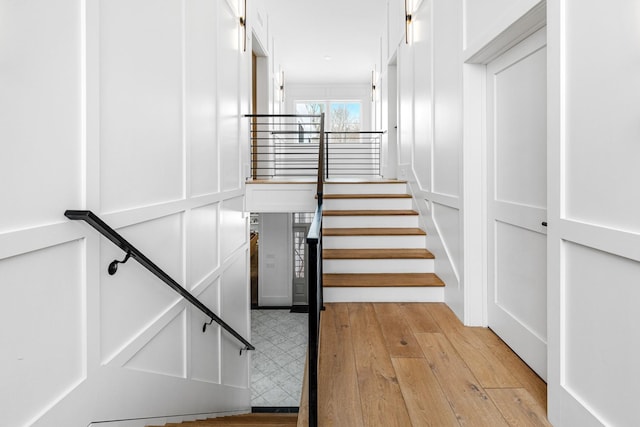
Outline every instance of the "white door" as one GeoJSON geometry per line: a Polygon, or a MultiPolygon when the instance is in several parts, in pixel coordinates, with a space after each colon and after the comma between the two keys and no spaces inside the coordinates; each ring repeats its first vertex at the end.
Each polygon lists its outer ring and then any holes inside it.
{"type": "Polygon", "coordinates": [[[488,303],[488,324],[511,348],[545,380],[547,372],[546,305],[546,226],[546,161],[546,43],[545,30],[543,28],[487,65],[487,131],[488,303]]]}

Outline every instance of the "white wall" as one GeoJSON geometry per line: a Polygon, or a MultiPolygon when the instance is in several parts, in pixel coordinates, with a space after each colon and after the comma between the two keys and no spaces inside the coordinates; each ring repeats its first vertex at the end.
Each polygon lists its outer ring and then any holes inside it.
{"type": "Polygon", "coordinates": [[[461,181],[462,129],[462,11],[460,2],[433,0],[424,0],[416,3],[411,11],[412,23],[409,33],[409,45],[405,42],[403,21],[399,23],[393,20],[404,19],[398,8],[404,10],[404,2],[397,1],[388,5],[394,13],[389,16],[390,22],[389,52],[385,64],[397,57],[398,100],[386,98],[381,102],[396,103],[398,107],[399,168],[397,178],[408,180],[419,211],[423,227],[427,230],[429,248],[436,256],[435,271],[446,283],[446,300],[459,317],[464,318],[463,274],[461,181]],[[398,28],[402,29],[402,37],[398,40],[398,28]]]}
{"type": "Polygon", "coordinates": [[[241,164],[246,154],[246,136],[238,117],[248,109],[248,55],[241,54],[237,1],[116,0],[4,2],[0,2],[0,56],[3,62],[0,84],[0,138],[4,155],[0,157],[0,197],[3,205],[0,226],[0,336],[4,344],[0,359],[0,401],[4,402],[1,421],[9,425],[87,425],[92,422],[147,417],[227,411],[249,408],[248,355],[238,356],[240,345],[214,326],[202,334],[204,318],[134,261],[121,265],[115,277],[105,274],[108,263],[124,254],[87,225],[65,220],[64,209],[92,209],[246,337],[249,331],[247,219],[243,212],[244,193],[241,164]]]}
{"type": "Polygon", "coordinates": [[[259,289],[258,302],[259,306],[292,306],[293,274],[293,261],[291,213],[260,213],[259,240],[260,253],[259,262],[259,289]]]}

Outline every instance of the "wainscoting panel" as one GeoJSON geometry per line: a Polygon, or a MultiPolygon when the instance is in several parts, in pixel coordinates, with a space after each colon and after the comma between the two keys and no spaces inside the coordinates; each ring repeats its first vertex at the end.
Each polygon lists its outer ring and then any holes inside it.
{"type": "Polygon", "coordinates": [[[16,426],[29,424],[33,417],[53,404],[75,386],[84,380],[86,375],[86,353],[85,344],[86,310],[84,298],[84,281],[82,277],[84,241],[73,241],[0,260],[0,274],[3,296],[0,300],[0,335],[3,341],[0,362],[2,369],[2,385],[0,389],[0,400],[4,404],[2,424],[16,426]],[[5,406],[11,401],[11,410],[5,406]]]}
{"type": "Polygon", "coordinates": [[[635,280],[629,281],[630,277],[640,277],[640,262],[635,261],[570,242],[564,242],[563,260],[565,264],[563,311],[565,328],[561,345],[563,349],[563,382],[566,389],[575,399],[600,416],[600,420],[607,425],[631,425],[640,420],[635,409],[636,386],[631,378],[640,378],[640,367],[637,362],[640,358],[640,350],[637,345],[637,326],[640,322],[640,314],[637,309],[637,303],[640,299],[640,287],[635,280]]]}
{"type": "Polygon", "coordinates": [[[182,2],[169,0],[108,0],[100,2],[100,171],[102,212],[111,212],[183,198],[183,137],[182,30],[183,21],[182,2]],[[147,19],[150,10],[154,10],[152,19],[147,19]]]}

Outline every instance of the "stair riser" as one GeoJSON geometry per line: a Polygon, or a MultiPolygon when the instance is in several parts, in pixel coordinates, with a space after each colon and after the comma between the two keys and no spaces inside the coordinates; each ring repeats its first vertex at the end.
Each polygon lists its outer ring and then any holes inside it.
{"type": "Polygon", "coordinates": [[[353,183],[345,184],[335,184],[325,183],[324,188],[324,194],[407,194],[407,188],[405,183],[386,183],[364,184],[353,183]]]}
{"type": "Polygon", "coordinates": [[[336,273],[428,273],[434,272],[434,259],[336,259],[325,259],[323,262],[323,271],[325,274],[336,273]]]}
{"type": "Polygon", "coordinates": [[[412,200],[409,198],[381,198],[369,199],[355,198],[353,199],[325,199],[323,203],[324,209],[329,210],[403,210],[412,209],[412,200]]]}
{"type": "Polygon", "coordinates": [[[323,216],[323,227],[330,228],[356,228],[360,227],[365,228],[373,228],[378,227],[382,228],[413,227],[419,227],[419,217],[416,215],[379,215],[381,216],[374,215],[372,216],[323,216]]]}
{"type": "Polygon", "coordinates": [[[364,249],[387,248],[426,248],[426,236],[323,236],[323,245],[324,249],[364,249]]]}
{"type": "Polygon", "coordinates": [[[407,288],[403,287],[399,288],[395,287],[389,288],[324,288],[324,303],[333,302],[337,303],[342,302],[444,302],[444,288],[417,288],[411,287],[407,288]]]}

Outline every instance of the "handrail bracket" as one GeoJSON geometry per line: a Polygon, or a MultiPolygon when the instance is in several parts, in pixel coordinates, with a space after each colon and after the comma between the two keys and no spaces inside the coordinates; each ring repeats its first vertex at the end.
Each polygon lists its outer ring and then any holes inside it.
{"type": "Polygon", "coordinates": [[[127,262],[131,256],[132,254],[130,250],[128,250],[125,257],[122,261],[116,260],[113,261],[109,264],[108,269],[108,274],[111,275],[115,275],[115,272],[116,274],[118,268],[118,264],[123,264],[127,262]]]}

